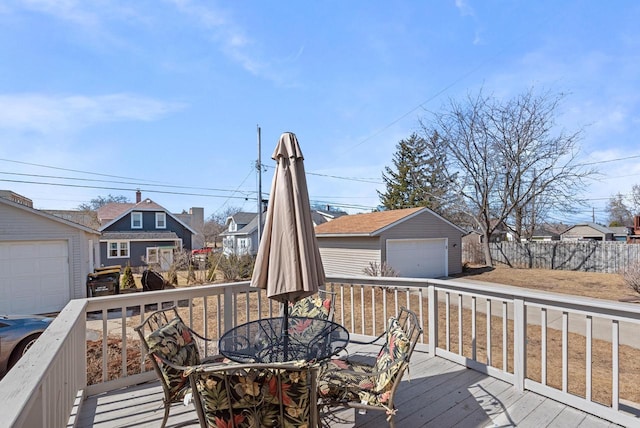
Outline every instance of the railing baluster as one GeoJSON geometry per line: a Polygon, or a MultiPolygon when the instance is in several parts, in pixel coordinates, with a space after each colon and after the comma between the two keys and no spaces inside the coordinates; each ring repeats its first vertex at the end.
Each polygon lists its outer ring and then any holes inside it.
{"type": "Polygon", "coordinates": [[[612,320],[612,390],[612,395],[611,397],[613,410],[618,411],[619,407],[619,320],[612,320]]]}
{"type": "Polygon", "coordinates": [[[445,294],[445,321],[446,329],[445,327],[446,336],[445,341],[446,339],[446,350],[450,352],[450,293],[447,291],[445,294]]]}
{"type": "Polygon", "coordinates": [[[371,289],[372,319],[372,334],[373,336],[377,336],[377,330],[376,319],[377,319],[375,310],[376,306],[375,288],[372,287],[371,289]]]}
{"type": "Polygon", "coordinates": [[[492,351],[491,346],[492,348],[491,337],[492,337],[491,332],[491,324],[492,318],[491,309],[492,303],[491,299],[487,299],[486,302],[486,338],[487,336],[486,347],[487,360],[486,362],[488,366],[492,366],[492,351]]]}
{"type": "Polygon", "coordinates": [[[127,319],[126,305],[120,307],[121,315],[121,366],[121,376],[127,376],[127,319]]]}
{"type": "Polygon", "coordinates": [[[585,322],[586,320],[586,333],[586,347],[585,351],[586,359],[586,392],[585,397],[587,401],[592,401],[592,345],[593,325],[593,321],[592,316],[587,316],[585,322]]]}
{"type": "Polygon", "coordinates": [[[458,293],[458,309],[457,307],[458,313],[458,354],[463,356],[463,301],[462,294],[458,293]]]}
{"type": "Polygon", "coordinates": [[[568,385],[568,312],[563,311],[562,316],[562,391],[567,393],[568,385]]]}
{"type": "Polygon", "coordinates": [[[360,300],[361,302],[361,334],[364,335],[366,334],[365,327],[365,303],[364,305],[365,299],[365,294],[364,290],[365,288],[364,286],[360,286],[361,296],[360,300]]]}
{"type": "Polygon", "coordinates": [[[507,302],[503,300],[503,305],[502,318],[503,322],[502,329],[503,347],[502,345],[503,351],[503,370],[505,373],[508,372],[508,319],[507,302]]]}
{"type": "Polygon", "coordinates": [[[471,342],[472,348],[472,360],[475,361],[477,360],[477,349],[476,342],[477,338],[476,333],[476,297],[472,295],[471,304],[471,308],[472,312],[471,317],[471,333],[472,339],[471,337],[472,344],[471,342]]]}
{"type": "Polygon", "coordinates": [[[541,308],[541,383],[545,386],[547,383],[547,308],[541,308]]]}

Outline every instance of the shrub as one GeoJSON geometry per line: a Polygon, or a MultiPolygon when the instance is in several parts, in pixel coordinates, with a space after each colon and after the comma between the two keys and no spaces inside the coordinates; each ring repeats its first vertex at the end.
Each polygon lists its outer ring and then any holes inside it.
{"type": "Polygon", "coordinates": [[[640,262],[636,262],[629,265],[621,274],[626,285],[630,287],[634,291],[640,294],[640,262]]]}
{"type": "Polygon", "coordinates": [[[136,288],[136,286],[132,270],[129,264],[128,263],[124,270],[124,272],[121,279],[121,288],[136,288]]]}
{"type": "Polygon", "coordinates": [[[385,263],[387,262],[382,262],[382,264],[375,262],[369,262],[369,265],[362,270],[365,275],[379,277],[397,277],[399,274],[390,266],[385,263]]]}
{"type": "Polygon", "coordinates": [[[218,259],[217,270],[222,274],[224,281],[239,281],[249,279],[253,272],[253,268],[255,261],[255,256],[246,255],[238,256],[234,254],[227,256],[222,256],[218,259]]]}

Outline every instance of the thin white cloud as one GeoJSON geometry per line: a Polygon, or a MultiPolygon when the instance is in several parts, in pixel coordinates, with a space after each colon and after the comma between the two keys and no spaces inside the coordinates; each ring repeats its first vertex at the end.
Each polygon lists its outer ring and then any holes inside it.
{"type": "Polygon", "coordinates": [[[474,11],[472,7],[468,4],[466,0],[455,0],[455,5],[456,7],[459,11],[461,15],[466,16],[474,16],[474,11]]]}
{"type": "MultiPolygon", "coordinates": [[[[280,85],[295,85],[288,76],[284,76],[281,68],[275,69],[274,65],[275,61],[268,61],[261,59],[258,53],[261,49],[258,42],[249,36],[245,30],[233,20],[231,16],[222,9],[208,3],[202,5],[190,0],[167,0],[173,3],[178,11],[192,20],[209,32],[211,37],[219,44],[220,51],[226,56],[238,64],[245,70],[254,75],[274,82],[280,85]]],[[[295,59],[304,51],[300,49],[295,59]]]]}
{"type": "Polygon", "coordinates": [[[114,94],[95,96],[76,95],[66,96],[54,96],[38,94],[9,94],[0,96],[0,129],[24,131],[33,131],[42,133],[59,132],[71,132],[101,123],[124,121],[152,121],[170,113],[184,108],[183,104],[166,102],[150,98],[127,94],[114,94]]]}
{"type": "Polygon", "coordinates": [[[30,10],[51,15],[63,20],[69,21],[89,27],[98,25],[98,19],[96,15],[83,9],[86,4],[77,0],[19,0],[22,6],[30,10]]]}

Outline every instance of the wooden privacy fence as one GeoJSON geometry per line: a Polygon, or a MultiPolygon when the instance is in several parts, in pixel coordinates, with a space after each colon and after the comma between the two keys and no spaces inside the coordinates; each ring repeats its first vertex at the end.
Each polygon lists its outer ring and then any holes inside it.
{"type": "MultiPolygon", "coordinates": [[[[491,252],[494,262],[520,268],[533,268],[613,273],[618,273],[635,263],[640,263],[640,245],[628,244],[621,242],[571,242],[563,241],[527,242],[521,243],[504,241],[506,242],[490,243],[491,252]]],[[[463,243],[462,263],[481,264],[485,263],[482,244],[476,243],[463,243]]]]}

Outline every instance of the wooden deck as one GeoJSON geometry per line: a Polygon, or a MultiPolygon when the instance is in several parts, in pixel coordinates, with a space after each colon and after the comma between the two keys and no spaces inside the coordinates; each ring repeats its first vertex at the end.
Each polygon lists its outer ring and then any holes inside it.
{"type": "MultiPolygon", "coordinates": [[[[417,349],[413,355],[410,370],[404,377],[398,393],[396,425],[410,427],[536,427],[568,427],[595,428],[620,426],[530,392],[517,393],[511,385],[476,371],[468,369],[439,357],[432,357],[426,352],[417,349]]],[[[78,426],[103,428],[120,427],[159,427],[163,417],[162,390],[158,382],[153,382],[111,392],[98,396],[88,397],[83,404],[78,419],[78,426]]],[[[352,409],[332,409],[321,416],[323,426],[332,428],[361,427],[388,427],[383,412],[369,412],[363,415],[352,409]]],[[[193,404],[186,406],[178,404],[171,409],[168,427],[183,426],[198,426],[197,417],[193,404]]]]}

